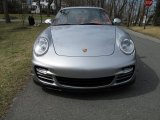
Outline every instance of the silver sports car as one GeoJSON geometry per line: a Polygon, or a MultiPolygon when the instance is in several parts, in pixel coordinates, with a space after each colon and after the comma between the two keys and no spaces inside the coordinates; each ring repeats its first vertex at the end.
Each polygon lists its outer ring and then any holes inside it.
{"type": "Polygon", "coordinates": [[[45,86],[62,89],[96,89],[109,87],[121,85],[131,83],[135,80],[135,65],[136,61],[134,44],[129,35],[114,24],[119,24],[121,21],[117,17],[112,23],[104,9],[96,7],[68,7],[60,10],[52,22],[51,26],[44,30],[37,38],[34,45],[33,51],[33,55],[32,64],[33,68],[32,72],[34,81],[39,84],[45,86]]]}

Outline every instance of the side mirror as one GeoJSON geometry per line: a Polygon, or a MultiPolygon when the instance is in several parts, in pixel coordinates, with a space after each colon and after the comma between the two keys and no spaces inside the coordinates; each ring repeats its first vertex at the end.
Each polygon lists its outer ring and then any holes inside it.
{"type": "Polygon", "coordinates": [[[52,19],[47,19],[43,22],[47,24],[52,24],[52,19]]]}
{"type": "Polygon", "coordinates": [[[116,18],[113,20],[113,24],[116,25],[120,25],[121,23],[121,19],[117,18],[116,18]]]}

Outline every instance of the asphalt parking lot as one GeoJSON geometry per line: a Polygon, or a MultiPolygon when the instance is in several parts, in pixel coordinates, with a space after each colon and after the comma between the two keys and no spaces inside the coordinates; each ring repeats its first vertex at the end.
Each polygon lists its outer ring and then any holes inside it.
{"type": "Polygon", "coordinates": [[[38,86],[33,83],[32,80],[26,86],[22,92],[20,92],[14,100],[4,120],[160,120],[160,87],[159,83],[160,77],[160,42],[157,40],[150,37],[133,32],[129,31],[130,34],[135,43],[136,48],[137,52],[137,63],[136,74],[137,76],[135,84],[129,87],[125,88],[112,89],[100,92],[84,93],[76,93],[58,92],[50,90],[45,90],[38,86]]]}

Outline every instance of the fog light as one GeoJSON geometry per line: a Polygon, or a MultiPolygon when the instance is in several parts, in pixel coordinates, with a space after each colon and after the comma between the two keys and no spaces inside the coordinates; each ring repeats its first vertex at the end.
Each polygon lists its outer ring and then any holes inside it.
{"type": "Polygon", "coordinates": [[[126,67],[124,68],[120,71],[117,73],[117,75],[122,74],[124,74],[132,72],[134,69],[134,67],[126,67]]]}
{"type": "Polygon", "coordinates": [[[132,71],[133,71],[133,67],[131,68],[123,68],[125,69],[121,72],[124,73],[128,73],[132,71]]]}
{"type": "Polygon", "coordinates": [[[47,74],[52,75],[54,74],[50,71],[46,69],[42,68],[36,68],[37,72],[44,74],[47,74]]]}

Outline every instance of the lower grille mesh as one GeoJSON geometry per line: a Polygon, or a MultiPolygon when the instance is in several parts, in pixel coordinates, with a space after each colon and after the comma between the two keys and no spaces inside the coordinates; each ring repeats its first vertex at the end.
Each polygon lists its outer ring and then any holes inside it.
{"type": "Polygon", "coordinates": [[[115,76],[100,78],[98,78],[94,79],[96,78],[90,79],[84,79],[70,78],[60,77],[56,76],[57,81],[61,84],[64,85],[72,86],[81,87],[92,87],[101,86],[108,85],[113,81],[114,77],[115,76]]]}

